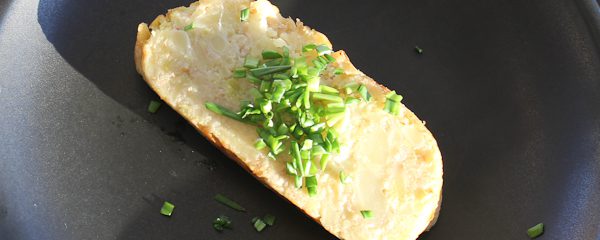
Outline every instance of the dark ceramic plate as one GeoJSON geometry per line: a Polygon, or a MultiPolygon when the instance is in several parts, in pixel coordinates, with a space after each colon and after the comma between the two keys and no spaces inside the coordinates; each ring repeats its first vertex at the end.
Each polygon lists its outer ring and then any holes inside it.
{"type": "MultiPolygon", "coordinates": [[[[444,201],[439,221],[432,231],[423,235],[421,239],[527,239],[526,229],[539,222],[546,223],[546,232],[540,239],[600,239],[600,40],[598,3],[591,0],[504,0],[496,1],[462,0],[350,1],[282,1],[275,1],[284,14],[298,18],[329,36],[336,49],[345,49],[357,68],[405,96],[405,102],[427,125],[437,138],[444,157],[444,201]],[[415,44],[425,50],[422,55],[414,53],[415,44]]],[[[291,205],[260,184],[211,145],[171,109],[165,106],[155,115],[146,112],[148,101],[158,98],[135,72],[132,55],[137,23],[149,21],[169,8],[190,4],[186,1],[116,0],[0,0],[0,239],[335,239],[291,205]],[[277,224],[260,233],[254,232],[249,219],[267,213],[277,216],[277,224]],[[235,212],[211,200],[217,192],[230,196],[250,210],[246,213],[235,212]],[[222,213],[233,219],[233,229],[219,234],[212,228],[211,221],[222,213]],[[160,203],[166,199],[176,204],[175,214],[170,218],[159,215],[160,203]]]]}

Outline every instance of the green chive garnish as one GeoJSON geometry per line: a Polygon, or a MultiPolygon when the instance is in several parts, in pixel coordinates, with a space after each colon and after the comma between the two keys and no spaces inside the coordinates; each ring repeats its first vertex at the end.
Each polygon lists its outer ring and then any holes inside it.
{"type": "MultiPolygon", "coordinates": [[[[313,176],[305,178],[307,190],[310,197],[315,196],[317,193],[317,180],[316,176],[313,176]]],[[[309,162],[310,164],[310,161],[309,162]]]]}
{"type": "Polygon", "coordinates": [[[160,212],[162,215],[167,216],[171,216],[175,207],[173,204],[167,201],[165,201],[162,206],[160,212]]]}
{"type": "Polygon", "coordinates": [[[276,218],[275,216],[268,214],[266,214],[263,218],[263,220],[267,225],[272,226],[274,225],[276,218]]]}
{"type": "Polygon", "coordinates": [[[342,97],[334,95],[319,93],[313,93],[312,95],[313,99],[326,101],[342,103],[344,100],[342,97]]]}
{"type": "Polygon", "coordinates": [[[264,230],[267,225],[266,224],[263,220],[257,217],[256,217],[252,219],[252,221],[253,225],[256,230],[256,231],[260,232],[264,230]]]}
{"type": "Polygon", "coordinates": [[[336,68],[334,71],[335,76],[336,75],[339,75],[344,74],[344,70],[340,68],[336,68]]]}
{"type": "Polygon", "coordinates": [[[242,119],[240,116],[228,109],[217,104],[210,102],[206,102],[205,105],[206,108],[214,112],[231,118],[236,120],[241,121],[242,119]]]}
{"type": "Polygon", "coordinates": [[[262,58],[265,59],[275,59],[282,58],[282,55],[279,53],[275,51],[264,50],[262,53],[262,58]]]}
{"type": "Polygon", "coordinates": [[[368,91],[367,87],[364,85],[360,85],[357,90],[362,98],[363,98],[363,100],[367,101],[367,102],[371,100],[371,96],[369,92],[368,91]]]}
{"type": "Polygon", "coordinates": [[[230,229],[231,227],[231,220],[226,216],[222,215],[218,217],[213,221],[213,228],[218,231],[220,232],[224,230],[226,228],[230,229]]]}
{"type": "Polygon", "coordinates": [[[221,194],[216,194],[218,195],[215,195],[214,199],[220,203],[233,209],[239,211],[245,212],[246,210],[246,209],[237,203],[221,194]]]}
{"type": "Polygon", "coordinates": [[[147,110],[148,110],[148,112],[152,113],[156,113],[160,107],[161,106],[161,102],[153,100],[149,103],[147,110]]]}
{"type": "Polygon", "coordinates": [[[266,144],[263,139],[258,139],[255,143],[255,148],[259,150],[264,149],[262,148],[266,147],[266,144]]]}
{"type": "Polygon", "coordinates": [[[544,224],[542,223],[540,223],[532,227],[527,230],[527,235],[532,239],[536,238],[543,234],[544,230],[544,224]]]}
{"type": "Polygon", "coordinates": [[[245,9],[241,10],[240,16],[240,20],[243,22],[247,21],[249,17],[250,13],[250,9],[248,8],[243,8],[245,9]]]}
{"type": "Polygon", "coordinates": [[[327,59],[329,63],[335,62],[336,60],[334,57],[329,54],[326,54],[324,55],[326,59],[327,59]]]}
{"type": "Polygon", "coordinates": [[[315,44],[308,44],[304,46],[303,45],[302,52],[308,52],[313,50],[317,47],[316,46],[315,44]]]}
{"type": "Polygon", "coordinates": [[[371,210],[361,210],[360,212],[364,219],[369,219],[373,217],[373,214],[371,210]]]}
{"type": "Polygon", "coordinates": [[[384,111],[396,116],[399,115],[400,111],[401,104],[400,103],[403,98],[401,95],[397,95],[395,91],[392,91],[386,95],[386,101],[384,107],[384,111]]]}
{"type": "Polygon", "coordinates": [[[246,77],[246,69],[242,68],[238,68],[234,70],[233,75],[234,78],[242,78],[246,77]]]}
{"type": "Polygon", "coordinates": [[[186,31],[190,30],[194,28],[193,23],[188,24],[190,25],[185,26],[183,30],[186,31]]]}
{"type": "Polygon", "coordinates": [[[318,55],[322,55],[331,53],[332,51],[328,46],[324,45],[317,45],[315,49],[317,50],[318,55]]]}
{"type": "Polygon", "coordinates": [[[282,66],[270,66],[259,68],[255,68],[250,70],[250,71],[253,75],[257,77],[262,77],[260,76],[271,74],[285,71],[290,69],[292,67],[289,65],[284,65],[282,66]]]}
{"type": "MultiPolygon", "coordinates": [[[[242,67],[233,70],[233,77],[254,84],[248,90],[249,99],[242,100],[240,111],[234,111],[212,102],[204,103],[209,110],[256,127],[258,137],[254,145],[257,150],[266,149],[265,153],[269,159],[277,160],[281,154],[288,154],[289,160],[285,162],[285,170],[297,188],[305,187],[310,197],[317,194],[318,175],[325,171],[328,161],[334,154],[339,153],[341,144],[332,128],[345,117],[346,105],[358,101],[359,96],[368,101],[371,97],[366,87],[355,83],[345,86],[345,92],[335,87],[324,85],[321,80],[322,75],[336,59],[330,55],[331,49],[324,45],[308,44],[302,47],[302,55],[290,58],[290,50],[284,46],[281,51],[263,50],[260,56],[246,56],[242,67]]],[[[270,218],[265,215],[264,219],[252,221],[261,231],[264,224],[270,224],[270,218]]],[[[341,74],[344,70],[336,69],[335,74],[341,74]]]]}
{"type": "Polygon", "coordinates": [[[253,68],[257,68],[259,63],[259,59],[254,58],[247,56],[246,57],[244,63],[244,67],[251,69],[253,68]]]}
{"type": "Polygon", "coordinates": [[[423,53],[423,49],[418,46],[415,46],[415,50],[418,54],[422,54],[423,53]]]}

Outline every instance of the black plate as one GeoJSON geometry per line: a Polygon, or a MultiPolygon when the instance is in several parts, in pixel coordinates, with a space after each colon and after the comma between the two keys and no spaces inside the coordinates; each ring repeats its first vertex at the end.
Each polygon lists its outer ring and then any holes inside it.
{"type": "MultiPolygon", "coordinates": [[[[444,201],[439,223],[421,239],[527,239],[525,229],[539,222],[546,223],[546,233],[540,239],[600,239],[600,66],[598,4],[591,0],[561,0],[494,1],[466,0],[347,1],[275,1],[285,15],[301,18],[304,22],[328,35],[336,48],[345,50],[359,69],[405,96],[405,102],[427,125],[437,138],[444,157],[444,201]],[[414,51],[415,44],[425,50],[421,56],[414,51]]],[[[288,203],[264,187],[208,143],[171,109],[164,105],[156,115],[145,112],[148,102],[157,97],[135,72],[132,53],[137,23],[149,21],[169,8],[190,3],[182,0],[160,1],[57,0],[23,1],[0,0],[0,208],[0,239],[335,239],[288,203]],[[278,216],[276,225],[259,234],[249,224],[251,218],[268,213],[278,216]],[[235,212],[211,200],[217,192],[231,197],[250,210],[246,213],[235,212]],[[210,224],[221,213],[233,218],[235,228],[218,234],[210,224]],[[177,206],[171,218],[159,215],[160,204],[165,198],[177,206]]]]}

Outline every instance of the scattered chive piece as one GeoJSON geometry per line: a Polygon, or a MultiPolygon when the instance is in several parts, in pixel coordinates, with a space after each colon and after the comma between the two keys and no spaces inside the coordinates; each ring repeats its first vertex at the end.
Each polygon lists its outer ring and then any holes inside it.
{"type": "Polygon", "coordinates": [[[419,54],[423,54],[423,49],[418,46],[415,46],[415,51],[419,54]]]}
{"type": "Polygon", "coordinates": [[[175,207],[173,204],[167,201],[165,201],[162,206],[160,212],[162,215],[167,216],[171,216],[175,207]]]}
{"type": "Polygon", "coordinates": [[[400,103],[403,98],[401,95],[397,95],[395,91],[391,91],[390,93],[386,94],[386,101],[384,107],[384,111],[396,116],[399,115],[400,111],[400,103]]]}
{"type": "MultiPolygon", "coordinates": [[[[317,180],[316,176],[313,176],[305,178],[307,190],[310,197],[315,196],[317,193],[317,180]]],[[[309,162],[310,164],[310,161],[309,162]]]]}
{"type": "Polygon", "coordinates": [[[257,217],[254,217],[252,221],[254,228],[259,232],[263,231],[266,226],[267,226],[265,222],[261,219],[257,217]]]}
{"type": "Polygon", "coordinates": [[[292,67],[289,65],[284,65],[282,66],[270,66],[259,68],[255,68],[250,70],[250,71],[253,75],[257,77],[262,77],[260,76],[271,74],[285,71],[290,69],[292,67]]]}
{"type": "Polygon", "coordinates": [[[216,194],[218,195],[215,195],[214,199],[219,202],[235,210],[245,212],[246,210],[246,209],[237,203],[221,194],[216,194]]]}
{"type": "Polygon", "coordinates": [[[308,52],[313,50],[317,47],[316,46],[315,44],[308,44],[304,46],[303,45],[302,52],[308,52]]]}
{"type": "Polygon", "coordinates": [[[206,108],[214,112],[231,118],[237,120],[241,121],[242,120],[240,116],[230,110],[227,109],[217,104],[210,102],[206,102],[205,105],[206,108]]]}
{"type": "Polygon", "coordinates": [[[245,9],[241,10],[240,16],[240,20],[243,22],[247,21],[249,17],[250,13],[250,9],[248,8],[243,8],[245,9]]]}
{"type": "Polygon", "coordinates": [[[344,70],[340,68],[336,68],[334,71],[335,76],[336,75],[339,75],[344,74],[344,70]]]}
{"type": "Polygon", "coordinates": [[[540,223],[528,229],[527,232],[528,236],[532,239],[536,238],[543,234],[544,230],[544,224],[542,223],[540,223]]]}
{"type": "Polygon", "coordinates": [[[185,26],[183,30],[186,31],[190,30],[194,28],[193,23],[188,24],[190,25],[185,26]]]}
{"type": "Polygon", "coordinates": [[[262,58],[265,59],[275,59],[282,58],[282,55],[275,51],[265,50],[262,53],[262,58]]]}
{"type": "Polygon", "coordinates": [[[363,99],[363,100],[368,101],[372,100],[371,99],[371,96],[366,86],[361,84],[358,88],[357,90],[363,99]]]}
{"type": "Polygon", "coordinates": [[[268,214],[266,214],[263,218],[263,220],[267,225],[272,226],[274,225],[276,218],[275,216],[268,214]]]}
{"type": "Polygon", "coordinates": [[[234,78],[242,78],[246,77],[246,69],[242,68],[238,68],[234,70],[233,75],[234,78]]]}
{"type": "Polygon", "coordinates": [[[322,55],[331,53],[333,51],[330,48],[325,45],[317,45],[315,49],[317,50],[318,55],[322,55]]]}
{"type": "Polygon", "coordinates": [[[244,63],[244,67],[252,69],[255,68],[257,68],[259,63],[259,59],[254,58],[247,56],[245,59],[244,63]]]}
{"type": "Polygon", "coordinates": [[[260,150],[267,146],[263,139],[258,139],[255,144],[255,148],[259,150],[260,150]]]}
{"type": "Polygon", "coordinates": [[[326,54],[324,55],[327,60],[329,63],[334,62],[337,60],[332,56],[330,54],[326,54]]]}
{"type": "Polygon", "coordinates": [[[343,98],[342,98],[339,96],[327,94],[319,93],[313,93],[312,95],[313,99],[321,100],[325,101],[336,102],[343,102],[343,98]]]}
{"type": "Polygon", "coordinates": [[[339,173],[340,182],[343,184],[346,184],[347,183],[347,179],[348,177],[342,169],[339,173]]]}
{"type": "Polygon", "coordinates": [[[156,113],[160,107],[162,103],[158,101],[154,100],[151,100],[149,104],[147,109],[148,111],[148,112],[152,113],[156,113]]]}
{"type": "Polygon", "coordinates": [[[231,220],[226,216],[222,215],[218,217],[213,221],[213,225],[214,229],[220,232],[224,230],[226,228],[230,229],[231,227],[231,220]]]}
{"type": "Polygon", "coordinates": [[[360,212],[364,219],[369,219],[373,217],[373,214],[371,210],[361,210],[360,212]]]}

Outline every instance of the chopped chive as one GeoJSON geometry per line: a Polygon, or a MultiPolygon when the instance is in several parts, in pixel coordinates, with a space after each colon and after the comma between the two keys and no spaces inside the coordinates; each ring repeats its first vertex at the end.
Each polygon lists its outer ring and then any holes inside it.
{"type": "MultiPolygon", "coordinates": [[[[317,58],[319,62],[326,66],[329,62],[330,60],[323,55],[324,56],[318,56],[317,58]]],[[[327,54],[325,55],[329,56],[331,55],[327,54]]]]}
{"type": "Polygon", "coordinates": [[[262,53],[262,58],[265,59],[275,59],[282,58],[282,55],[276,51],[264,50],[262,53]]]}
{"type": "Polygon", "coordinates": [[[415,48],[415,51],[419,54],[423,54],[423,49],[418,46],[415,46],[414,50],[415,48]]]}
{"type": "Polygon", "coordinates": [[[330,62],[335,62],[336,60],[334,57],[329,54],[326,54],[324,55],[325,57],[328,61],[328,62],[332,63],[330,62]]]}
{"type": "Polygon", "coordinates": [[[293,162],[287,162],[286,165],[286,169],[288,173],[288,174],[292,175],[296,175],[298,174],[296,168],[294,166],[293,162]]]}
{"type": "Polygon", "coordinates": [[[255,145],[254,145],[256,149],[260,150],[264,148],[265,146],[266,148],[266,144],[263,139],[258,139],[255,143],[255,145]]]}
{"type": "Polygon", "coordinates": [[[244,67],[252,69],[255,68],[257,68],[259,64],[259,60],[255,58],[248,56],[246,56],[244,63],[244,67]]]}
{"type": "Polygon", "coordinates": [[[336,94],[340,92],[335,88],[324,85],[320,85],[319,88],[320,88],[320,92],[330,94],[336,94]]]}
{"type": "Polygon", "coordinates": [[[302,177],[297,175],[298,176],[294,176],[294,181],[296,189],[297,188],[301,188],[302,186],[302,182],[303,178],[302,177]]]}
{"type": "Polygon", "coordinates": [[[242,78],[246,77],[246,69],[242,68],[236,68],[233,73],[233,77],[236,78],[242,78]]]}
{"type": "Polygon", "coordinates": [[[364,219],[369,219],[373,217],[373,212],[370,210],[361,210],[360,212],[364,219]]]}
{"type": "Polygon", "coordinates": [[[274,225],[276,218],[276,217],[270,214],[266,214],[263,218],[263,220],[267,225],[272,226],[274,225]]]}
{"type": "Polygon", "coordinates": [[[386,93],[386,98],[392,100],[390,101],[399,102],[404,98],[400,95],[396,94],[396,92],[394,91],[392,91],[387,94],[386,93]]]}
{"type": "Polygon", "coordinates": [[[161,208],[160,213],[165,216],[171,216],[175,207],[173,204],[165,200],[161,208]]]}
{"type": "Polygon", "coordinates": [[[339,75],[344,74],[344,70],[340,68],[336,68],[334,71],[335,76],[336,75],[339,75]]]}
{"type": "Polygon", "coordinates": [[[248,20],[250,13],[250,9],[248,8],[243,8],[245,9],[241,10],[240,17],[241,22],[244,22],[248,20]]]}
{"type": "Polygon", "coordinates": [[[205,105],[206,108],[214,112],[231,118],[236,120],[241,121],[242,119],[240,116],[228,109],[217,104],[210,102],[206,102],[205,105]]]}
{"type": "Polygon", "coordinates": [[[317,47],[316,46],[315,44],[308,44],[304,46],[303,45],[302,52],[308,52],[313,50],[317,47]]]}
{"type": "Polygon", "coordinates": [[[542,223],[540,223],[532,227],[527,230],[527,235],[532,239],[536,238],[543,234],[544,230],[544,224],[542,223]]]}
{"type": "Polygon", "coordinates": [[[391,91],[390,93],[386,94],[386,101],[384,107],[384,111],[396,116],[399,115],[401,106],[400,101],[404,98],[400,95],[396,95],[395,91],[391,91]]]}
{"type": "Polygon", "coordinates": [[[160,101],[152,100],[151,100],[148,106],[147,111],[151,113],[156,113],[162,104],[160,101]]]}
{"type": "Polygon", "coordinates": [[[213,221],[213,228],[218,231],[220,232],[224,230],[226,228],[231,228],[231,220],[226,216],[222,215],[218,217],[213,221]]]}
{"type": "Polygon", "coordinates": [[[258,77],[266,75],[285,71],[290,69],[292,67],[289,65],[284,65],[280,66],[270,66],[258,68],[251,69],[250,71],[254,76],[258,77]]]}
{"type": "Polygon", "coordinates": [[[361,84],[358,88],[357,90],[361,96],[363,100],[367,101],[367,102],[371,100],[371,96],[366,86],[361,84]]]}
{"type": "Polygon", "coordinates": [[[317,193],[317,180],[316,176],[313,176],[305,178],[307,191],[310,197],[315,196],[317,193]]]}
{"type": "Polygon", "coordinates": [[[329,154],[324,154],[321,156],[320,163],[321,171],[325,171],[329,158],[329,154]]]}
{"type": "Polygon", "coordinates": [[[347,97],[346,100],[346,105],[348,105],[360,102],[360,100],[352,97],[347,97]]]}
{"type": "Polygon", "coordinates": [[[313,93],[312,96],[313,99],[326,101],[335,102],[342,102],[345,100],[339,96],[327,94],[319,93],[313,93]]]}
{"type": "Polygon", "coordinates": [[[266,224],[262,219],[255,217],[252,221],[253,225],[256,230],[256,231],[260,232],[264,230],[267,225],[266,224]]]}
{"type": "Polygon", "coordinates": [[[319,84],[320,82],[320,78],[318,77],[313,77],[307,80],[307,90],[311,92],[316,92],[320,90],[319,84]]]}
{"type": "Polygon", "coordinates": [[[317,50],[318,55],[322,55],[331,53],[332,51],[328,46],[324,45],[318,45],[314,48],[317,50]]]}
{"type": "Polygon", "coordinates": [[[245,212],[246,210],[246,209],[237,203],[221,194],[216,194],[218,195],[215,195],[214,199],[220,203],[233,209],[239,211],[245,212]]]}
{"type": "Polygon", "coordinates": [[[190,30],[194,28],[193,23],[189,23],[191,24],[185,26],[183,30],[186,31],[190,30]]]}

